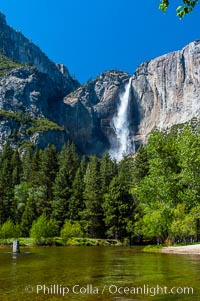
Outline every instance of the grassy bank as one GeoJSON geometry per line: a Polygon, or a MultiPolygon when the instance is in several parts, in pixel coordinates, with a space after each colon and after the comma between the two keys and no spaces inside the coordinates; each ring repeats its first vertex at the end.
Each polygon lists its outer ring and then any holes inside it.
{"type": "MultiPolygon", "coordinates": [[[[103,239],[83,238],[70,238],[65,244],[63,241],[60,237],[53,237],[55,238],[48,239],[44,239],[38,242],[36,242],[34,238],[18,238],[21,247],[22,246],[39,246],[37,245],[44,246],[121,246],[122,244],[120,241],[116,240],[103,239]]],[[[0,246],[3,247],[12,247],[12,245],[14,238],[10,239],[0,239],[0,246]]]]}
{"type": "Polygon", "coordinates": [[[148,245],[144,247],[143,252],[152,253],[157,253],[161,252],[161,251],[163,247],[163,245],[148,245]]]}

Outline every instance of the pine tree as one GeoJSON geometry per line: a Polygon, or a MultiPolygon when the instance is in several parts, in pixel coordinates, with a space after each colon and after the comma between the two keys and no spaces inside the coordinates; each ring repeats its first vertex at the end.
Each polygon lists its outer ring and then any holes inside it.
{"type": "Polygon", "coordinates": [[[109,186],[109,190],[105,197],[103,206],[105,219],[105,223],[108,229],[107,232],[108,236],[117,239],[122,239],[128,236],[129,238],[132,234],[133,230],[132,223],[133,225],[134,213],[135,205],[130,194],[126,189],[124,185],[121,180],[119,176],[114,177],[109,186]]]}
{"type": "Polygon", "coordinates": [[[13,169],[11,163],[13,155],[13,151],[9,143],[7,141],[3,148],[0,165],[0,224],[3,224],[6,220],[10,218],[12,219],[13,217],[13,209],[14,211],[13,204],[13,184],[12,177],[13,169]]]}
{"type": "Polygon", "coordinates": [[[56,175],[56,174],[58,171],[58,162],[57,153],[56,149],[54,145],[48,145],[44,150],[41,157],[41,167],[40,165],[41,173],[41,185],[45,187],[46,191],[46,199],[47,203],[53,200],[53,185],[55,181],[56,175]]]}
{"type": "Polygon", "coordinates": [[[105,152],[105,153],[102,159],[101,158],[100,171],[100,177],[102,190],[102,194],[103,194],[107,193],[109,186],[110,183],[113,177],[116,176],[117,173],[116,162],[112,161],[108,152],[105,152]]]}
{"type": "Polygon", "coordinates": [[[88,161],[88,159],[84,154],[81,159],[80,165],[81,171],[82,174],[85,175],[87,167],[88,161]]]}
{"type": "Polygon", "coordinates": [[[122,160],[120,161],[119,165],[118,169],[119,167],[118,176],[119,174],[120,183],[122,183],[127,191],[132,187],[133,183],[133,159],[129,157],[125,156],[124,156],[122,160]]]}
{"type": "Polygon", "coordinates": [[[22,173],[22,164],[18,150],[17,148],[14,153],[11,160],[12,169],[13,169],[12,173],[12,177],[13,187],[16,185],[20,184],[22,173]]]}
{"type": "Polygon", "coordinates": [[[79,167],[76,173],[75,178],[73,184],[73,188],[72,190],[73,192],[69,202],[69,219],[74,221],[76,220],[80,220],[80,215],[82,211],[83,211],[85,207],[84,204],[83,195],[84,187],[84,183],[83,179],[84,175],[82,173],[81,167],[79,167]]]}
{"type": "Polygon", "coordinates": [[[54,200],[53,198],[52,206],[53,210],[52,217],[59,221],[61,227],[64,223],[65,219],[69,218],[69,201],[72,195],[72,187],[74,179],[77,169],[79,165],[79,161],[78,157],[76,153],[75,146],[69,143],[64,146],[59,156],[59,170],[56,176],[55,181],[53,188],[54,200]]]}
{"type": "Polygon", "coordinates": [[[42,151],[37,148],[33,154],[31,162],[31,169],[30,178],[30,182],[32,186],[38,187],[38,185],[41,185],[41,180],[42,176],[41,171],[41,163],[42,151]]]}
{"type": "Polygon", "coordinates": [[[25,182],[30,182],[31,174],[32,158],[33,151],[31,147],[27,148],[22,158],[22,170],[23,168],[22,180],[25,182]]]}
{"type": "Polygon", "coordinates": [[[82,221],[84,221],[85,229],[90,237],[102,237],[104,234],[103,210],[102,207],[102,194],[100,176],[100,169],[99,162],[96,156],[94,155],[90,157],[90,161],[88,164],[84,180],[85,187],[84,192],[85,209],[82,214],[82,221]]]}
{"type": "Polygon", "coordinates": [[[139,182],[148,174],[149,168],[148,156],[146,148],[144,146],[140,146],[136,155],[135,156],[133,166],[133,179],[134,183],[138,183],[139,182]]]}

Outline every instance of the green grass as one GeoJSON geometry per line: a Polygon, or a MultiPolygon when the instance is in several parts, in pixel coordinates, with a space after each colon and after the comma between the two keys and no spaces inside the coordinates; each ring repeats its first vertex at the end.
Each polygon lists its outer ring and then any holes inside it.
{"type": "Polygon", "coordinates": [[[163,247],[163,245],[146,245],[148,246],[144,247],[143,252],[152,253],[159,253],[163,247]]]}
{"type": "Polygon", "coordinates": [[[21,246],[35,245],[34,244],[34,239],[32,238],[10,238],[6,239],[0,239],[0,245],[12,245],[13,241],[15,240],[19,240],[21,246]]]}

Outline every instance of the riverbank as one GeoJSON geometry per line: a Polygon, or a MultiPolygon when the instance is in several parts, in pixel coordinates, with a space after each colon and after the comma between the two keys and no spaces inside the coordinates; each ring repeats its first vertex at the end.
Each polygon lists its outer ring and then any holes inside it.
{"type": "MultiPolygon", "coordinates": [[[[27,247],[38,246],[122,246],[122,244],[120,241],[113,239],[103,239],[83,238],[70,238],[65,244],[63,241],[60,237],[56,237],[54,238],[41,240],[40,242],[34,242],[36,241],[32,238],[18,238],[20,246],[27,247]]],[[[13,242],[14,238],[10,239],[1,239],[0,242],[0,248],[11,247],[13,242]]]]}
{"type": "Polygon", "coordinates": [[[198,245],[189,245],[183,246],[169,247],[165,247],[161,248],[161,252],[164,253],[182,254],[191,254],[200,255],[200,244],[196,244],[198,245]]]}
{"type": "Polygon", "coordinates": [[[191,254],[200,255],[200,244],[194,244],[194,245],[176,246],[171,246],[165,247],[161,245],[150,245],[146,246],[143,250],[143,252],[152,253],[160,253],[177,254],[191,254]]]}

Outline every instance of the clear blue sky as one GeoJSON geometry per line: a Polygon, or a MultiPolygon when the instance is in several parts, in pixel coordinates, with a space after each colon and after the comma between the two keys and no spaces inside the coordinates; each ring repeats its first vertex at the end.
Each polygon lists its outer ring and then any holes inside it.
{"type": "Polygon", "coordinates": [[[82,83],[106,70],[113,69],[119,69],[133,74],[138,65],[142,62],[156,57],[171,51],[180,49],[188,43],[192,41],[200,38],[200,3],[192,14],[180,21],[175,15],[175,5],[180,3],[181,0],[172,0],[173,3],[165,15],[157,9],[160,0],[16,0],[0,0],[0,10],[6,15],[8,23],[16,29],[21,31],[44,51],[53,61],[65,64],[71,73],[82,83]]]}

